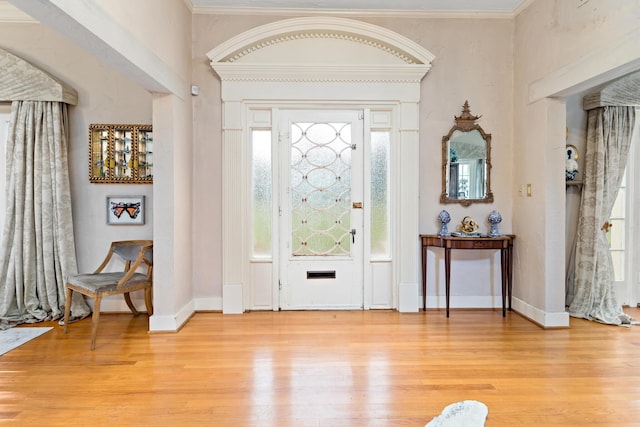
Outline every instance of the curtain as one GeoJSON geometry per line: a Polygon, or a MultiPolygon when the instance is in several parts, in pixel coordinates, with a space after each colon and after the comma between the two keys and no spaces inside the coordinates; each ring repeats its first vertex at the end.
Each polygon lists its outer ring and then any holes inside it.
{"type": "MultiPolygon", "coordinates": [[[[64,276],[77,273],[68,170],[67,147],[68,121],[66,104],[57,102],[23,101],[13,101],[11,109],[11,120],[6,150],[6,204],[5,221],[0,248],[0,330],[19,324],[59,319],[63,316],[65,301],[64,276]]],[[[80,294],[72,302],[72,317],[87,317],[91,310],[80,294]]]]}
{"type": "Polygon", "coordinates": [[[587,143],[585,161],[584,180],[577,231],[573,274],[569,274],[569,278],[567,299],[569,315],[605,323],[619,325],[632,323],[633,319],[624,313],[615,296],[613,266],[606,234],[607,224],[624,173],[635,120],[635,107],[627,107],[605,106],[588,111],[587,143]]]}

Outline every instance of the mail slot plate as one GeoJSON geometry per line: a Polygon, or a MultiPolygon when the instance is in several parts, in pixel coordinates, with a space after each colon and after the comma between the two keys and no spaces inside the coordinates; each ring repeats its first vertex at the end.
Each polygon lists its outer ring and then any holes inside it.
{"type": "Polygon", "coordinates": [[[307,279],[335,279],[336,277],[336,271],[334,270],[332,271],[307,271],[307,279]]]}

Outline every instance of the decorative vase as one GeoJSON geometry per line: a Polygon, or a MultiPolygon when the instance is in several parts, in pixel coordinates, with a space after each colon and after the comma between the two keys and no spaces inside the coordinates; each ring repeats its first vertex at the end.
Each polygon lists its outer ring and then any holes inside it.
{"type": "Polygon", "coordinates": [[[499,237],[502,235],[501,234],[498,229],[498,225],[502,220],[501,214],[498,211],[494,210],[492,211],[491,211],[488,217],[488,220],[491,225],[489,236],[492,237],[499,237]]]}
{"type": "Polygon", "coordinates": [[[451,219],[450,215],[446,210],[442,210],[438,216],[438,219],[441,224],[441,228],[437,234],[440,236],[448,236],[451,234],[449,233],[447,224],[449,223],[451,219]]]}

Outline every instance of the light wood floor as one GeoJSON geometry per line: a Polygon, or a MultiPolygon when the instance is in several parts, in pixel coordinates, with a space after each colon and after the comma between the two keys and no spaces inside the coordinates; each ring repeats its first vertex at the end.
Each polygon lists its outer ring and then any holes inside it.
{"type": "MultiPolygon", "coordinates": [[[[90,319],[70,325],[67,336],[54,321],[31,326],[54,326],[54,330],[0,357],[0,426],[263,426],[267,427],[308,426],[423,426],[450,403],[467,399],[482,401],[490,408],[486,426],[640,426],[640,326],[629,328],[602,325],[572,318],[570,329],[544,330],[517,314],[486,310],[452,310],[449,320],[438,310],[405,315],[394,311],[306,312],[254,312],[238,316],[198,312],[179,333],[147,333],[148,319],[127,314],[102,314],[96,351],[89,351],[90,319]]],[[[626,309],[633,316],[640,319],[640,309],[626,309]]]]}

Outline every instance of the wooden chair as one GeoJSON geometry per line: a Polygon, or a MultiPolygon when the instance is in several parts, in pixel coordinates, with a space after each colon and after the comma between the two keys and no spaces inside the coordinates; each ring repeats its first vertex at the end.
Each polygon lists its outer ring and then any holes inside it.
{"type": "Polygon", "coordinates": [[[103,297],[118,294],[123,294],[128,307],[136,317],[139,313],[131,301],[130,292],[145,289],[145,304],[149,315],[153,315],[152,296],[153,240],[130,240],[113,242],[104,260],[94,273],[69,275],[66,279],[66,300],[64,318],[64,333],[67,333],[70,316],[70,311],[73,292],[77,292],[94,299],[94,307],[92,317],[91,351],[95,349],[97,331],[100,314],[100,305],[103,297]],[[123,259],[125,263],[123,272],[102,272],[110,262],[115,254],[123,259]],[[144,271],[146,267],[146,272],[137,271],[141,266],[144,271]]]}

